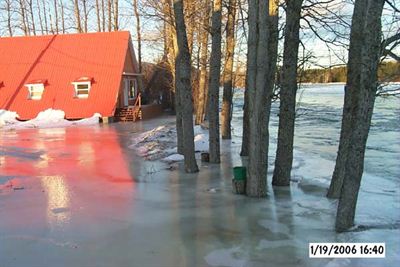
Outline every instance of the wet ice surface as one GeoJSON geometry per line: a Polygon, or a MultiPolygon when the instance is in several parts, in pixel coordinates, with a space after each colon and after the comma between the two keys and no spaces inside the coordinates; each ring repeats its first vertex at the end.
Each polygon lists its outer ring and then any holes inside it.
{"type": "MultiPolygon", "coordinates": [[[[0,266],[279,266],[397,266],[400,260],[400,237],[399,157],[399,100],[379,100],[368,145],[366,169],[360,194],[356,220],[357,224],[373,226],[371,230],[341,234],[333,232],[336,202],[324,197],[333,168],[339,135],[341,106],[340,89],[328,87],[323,93],[311,90],[303,96],[302,108],[307,109],[297,122],[295,161],[291,189],[273,188],[269,185],[268,198],[259,200],[231,194],[232,166],[242,165],[242,160],[238,155],[240,148],[240,103],[235,107],[234,126],[234,138],[232,142],[222,141],[222,165],[199,164],[201,172],[197,174],[184,175],[181,164],[172,172],[166,164],[155,161],[144,161],[135,155],[135,151],[129,148],[132,136],[175,120],[171,117],[132,124],[114,124],[107,126],[80,127],[61,129],[32,129],[0,133],[0,266]],[[387,259],[308,259],[308,242],[386,242],[387,259]],[[18,186],[24,189],[15,190],[18,186]]],[[[274,105],[271,124],[272,140],[270,155],[274,154],[276,146],[277,105],[274,105]]],[[[270,162],[272,172],[273,157],[270,162]]]]}

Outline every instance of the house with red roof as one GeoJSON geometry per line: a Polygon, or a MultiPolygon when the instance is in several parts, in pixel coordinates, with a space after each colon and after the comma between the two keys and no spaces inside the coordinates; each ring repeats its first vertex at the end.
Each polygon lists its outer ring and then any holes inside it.
{"type": "Polygon", "coordinates": [[[97,112],[104,118],[123,116],[134,119],[141,114],[139,106],[140,98],[138,83],[139,74],[138,66],[129,32],[122,31],[120,32],[110,32],[75,34],[22,37],[12,37],[0,38],[0,110],[17,112],[20,120],[27,120],[35,118],[40,112],[49,109],[61,110],[65,112],[66,119],[78,119],[91,117],[97,112]]]}

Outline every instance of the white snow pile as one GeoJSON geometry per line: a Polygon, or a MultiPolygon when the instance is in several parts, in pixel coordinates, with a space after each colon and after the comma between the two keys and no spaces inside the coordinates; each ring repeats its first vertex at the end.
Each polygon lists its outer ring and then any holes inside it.
{"type": "Polygon", "coordinates": [[[69,121],[65,119],[65,112],[61,110],[48,109],[39,113],[36,118],[28,121],[17,121],[18,114],[14,112],[0,110],[0,128],[7,129],[13,129],[36,128],[51,128],[66,127],[78,125],[93,125],[98,124],[101,117],[100,113],[95,113],[92,117],[84,119],[73,121],[69,121]]]}
{"type": "MultiPolygon", "coordinates": [[[[132,144],[128,147],[136,150],[138,154],[148,160],[161,160],[167,162],[183,161],[183,155],[177,154],[177,136],[175,124],[170,124],[168,125],[163,125],[146,132],[144,132],[132,139],[132,144]]],[[[194,132],[195,152],[207,152],[208,148],[209,138],[208,131],[198,126],[194,126],[194,132]]]]}
{"type": "Polygon", "coordinates": [[[20,116],[15,112],[13,112],[5,110],[0,109],[0,128],[4,127],[2,126],[13,124],[18,122],[17,118],[20,116]]]}

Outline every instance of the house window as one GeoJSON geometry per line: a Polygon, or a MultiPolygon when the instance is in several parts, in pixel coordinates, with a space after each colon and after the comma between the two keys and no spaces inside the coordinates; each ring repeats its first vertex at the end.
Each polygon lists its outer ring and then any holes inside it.
{"type": "Polygon", "coordinates": [[[130,100],[135,99],[136,97],[136,93],[137,83],[136,79],[129,79],[127,80],[128,90],[128,95],[130,100]]]}
{"type": "Polygon", "coordinates": [[[32,100],[41,100],[44,90],[44,84],[28,84],[25,86],[27,86],[29,94],[28,93],[28,98],[32,100]]]}
{"type": "Polygon", "coordinates": [[[73,84],[75,88],[75,97],[80,98],[88,98],[91,87],[91,82],[74,82],[73,84]]]}

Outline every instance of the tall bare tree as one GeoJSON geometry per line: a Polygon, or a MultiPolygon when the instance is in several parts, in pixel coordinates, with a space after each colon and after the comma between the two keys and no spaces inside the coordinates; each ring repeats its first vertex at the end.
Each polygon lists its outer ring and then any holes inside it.
{"type": "Polygon", "coordinates": [[[111,32],[112,30],[112,8],[113,0],[107,0],[107,4],[108,20],[108,31],[111,32]]]}
{"type": "Polygon", "coordinates": [[[173,6],[174,10],[176,29],[177,37],[178,51],[175,62],[176,66],[175,68],[176,74],[175,82],[176,84],[176,90],[180,99],[180,105],[182,117],[183,139],[183,152],[186,172],[191,173],[198,172],[198,168],[195,157],[194,137],[193,120],[193,106],[192,99],[191,76],[191,57],[188,44],[184,14],[184,9],[183,0],[174,0],[173,6]]]}
{"type": "Polygon", "coordinates": [[[74,11],[76,27],[77,32],[81,33],[83,32],[81,24],[81,19],[79,6],[79,2],[78,0],[74,0],[74,11]]]}
{"type": "Polygon", "coordinates": [[[297,81],[297,77],[298,55],[300,39],[299,35],[301,12],[303,0],[286,0],[286,18],[285,35],[283,58],[283,64],[281,72],[280,108],[279,119],[278,141],[273,179],[272,184],[278,186],[286,186],[290,185],[290,178],[293,160],[293,149],[295,122],[296,102],[296,93],[298,88],[297,81]]]}
{"type": "Polygon", "coordinates": [[[207,79],[208,75],[207,69],[209,52],[208,51],[209,32],[210,20],[210,10],[211,5],[209,0],[205,0],[207,1],[202,1],[203,6],[203,22],[200,26],[198,35],[200,39],[199,41],[200,45],[200,57],[199,61],[200,67],[200,73],[197,100],[197,104],[195,124],[198,125],[204,121],[207,99],[207,79]]]}
{"type": "Polygon", "coordinates": [[[141,30],[141,22],[140,15],[138,7],[138,0],[133,0],[133,7],[136,20],[136,31],[138,47],[138,55],[139,73],[143,72],[142,71],[142,49],[141,30]]]}
{"type": "Polygon", "coordinates": [[[21,27],[25,36],[31,35],[30,34],[27,22],[26,5],[25,0],[19,0],[20,16],[21,23],[21,27]]]}
{"type": "Polygon", "coordinates": [[[249,28],[254,27],[258,29],[256,40],[257,40],[256,59],[256,68],[248,71],[255,71],[255,80],[251,81],[253,86],[249,85],[249,104],[251,108],[249,124],[250,128],[249,143],[249,151],[250,151],[248,168],[247,172],[248,176],[246,192],[248,196],[255,197],[262,197],[266,195],[266,187],[268,160],[269,134],[269,129],[268,129],[272,97],[275,81],[275,75],[277,59],[278,31],[278,0],[263,1],[249,0],[249,16],[256,15],[258,23],[253,20],[249,24],[249,28]]]}
{"type": "Polygon", "coordinates": [[[58,35],[59,31],[59,24],[58,9],[58,2],[59,1],[55,0],[53,2],[54,11],[55,21],[55,31],[58,35]]]}
{"type": "Polygon", "coordinates": [[[14,32],[12,24],[13,18],[12,13],[13,15],[13,11],[12,0],[5,0],[4,4],[4,8],[7,14],[6,16],[7,24],[7,28],[8,34],[11,38],[13,36],[13,32],[14,32]]]}
{"type": "Polygon", "coordinates": [[[233,92],[233,80],[234,76],[233,74],[234,60],[235,42],[236,44],[235,35],[236,16],[237,8],[237,0],[228,0],[228,18],[226,28],[226,41],[225,62],[223,76],[224,89],[223,90],[223,98],[221,118],[221,134],[223,139],[231,139],[231,123],[233,103],[232,104],[233,92]]]}
{"type": "Polygon", "coordinates": [[[88,5],[86,0],[82,0],[83,12],[83,23],[84,25],[83,30],[86,34],[88,31],[89,16],[88,11],[88,5]]]}
{"type": "Polygon", "coordinates": [[[114,0],[114,21],[113,25],[114,27],[114,31],[118,31],[119,29],[119,0],[114,0]]]}
{"type": "Polygon", "coordinates": [[[343,123],[349,124],[349,127],[343,127],[341,138],[346,137],[346,142],[344,167],[339,166],[338,169],[343,169],[343,184],[341,188],[336,220],[336,230],[339,232],[346,231],[354,225],[354,219],[360,185],[364,167],[364,160],[366,145],[370,127],[378,85],[377,71],[381,54],[381,43],[382,35],[381,17],[385,0],[356,0],[354,8],[350,41],[348,73],[347,84],[345,92],[345,99],[349,102],[348,106],[345,105],[343,112],[343,123]]]}
{"type": "Polygon", "coordinates": [[[222,0],[214,0],[212,15],[212,23],[211,30],[212,42],[212,46],[210,64],[209,91],[208,99],[209,105],[208,111],[209,119],[209,145],[210,163],[220,163],[220,153],[219,108],[219,89],[220,83],[221,61],[221,40],[222,0]]]}

